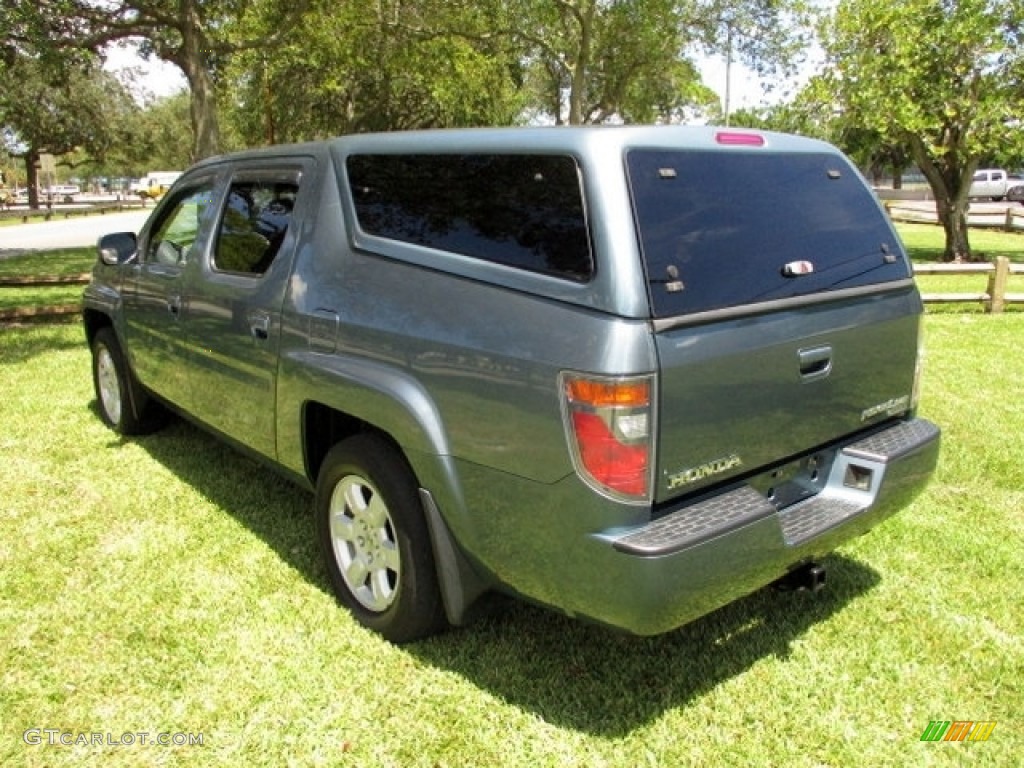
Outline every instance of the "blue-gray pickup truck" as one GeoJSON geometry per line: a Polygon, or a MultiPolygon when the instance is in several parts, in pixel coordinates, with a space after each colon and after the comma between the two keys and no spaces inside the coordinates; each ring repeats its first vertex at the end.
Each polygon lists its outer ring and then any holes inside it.
{"type": "Polygon", "coordinates": [[[105,235],[83,306],[99,412],[110,428],[127,435],[151,431],[168,411],[183,415],[315,492],[315,527],[336,596],[361,623],[397,643],[465,622],[478,598],[493,590],[515,594],[575,616],[641,635],[666,632],[784,576],[819,587],[822,555],[890,516],[923,488],[937,463],[940,429],[917,415],[922,303],[903,247],[858,171],[831,145],[785,135],[707,127],[589,127],[436,131],[354,136],[215,157],[188,170],[164,197],[140,232],[105,235]]]}

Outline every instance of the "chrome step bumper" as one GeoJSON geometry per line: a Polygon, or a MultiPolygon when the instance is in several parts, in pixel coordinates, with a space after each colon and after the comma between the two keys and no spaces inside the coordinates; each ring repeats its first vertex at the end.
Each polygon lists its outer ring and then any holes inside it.
{"type": "Polygon", "coordinates": [[[850,536],[857,535],[891,514],[924,487],[936,464],[940,439],[940,428],[923,419],[915,419],[891,427],[838,449],[823,490],[815,496],[780,510],[765,496],[747,484],[683,507],[642,527],[612,539],[615,550],[635,556],[656,557],[680,552],[762,520],[775,518],[782,541],[788,548],[807,544],[853,520],[869,523],[850,532],[850,536]]]}

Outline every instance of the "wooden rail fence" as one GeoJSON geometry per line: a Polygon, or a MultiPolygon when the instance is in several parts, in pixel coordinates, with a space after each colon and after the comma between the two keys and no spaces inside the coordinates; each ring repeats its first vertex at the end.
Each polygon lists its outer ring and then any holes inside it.
{"type": "Polygon", "coordinates": [[[13,219],[18,219],[23,223],[28,223],[37,219],[48,221],[60,216],[66,219],[73,217],[81,217],[96,214],[117,213],[138,210],[146,207],[144,200],[123,200],[99,203],[91,205],[70,207],[57,205],[47,206],[37,209],[29,209],[21,206],[4,208],[0,205],[0,220],[13,219]]]}
{"type": "MultiPolygon", "coordinates": [[[[994,262],[965,264],[920,264],[914,266],[914,276],[941,275],[987,275],[987,284],[984,291],[957,293],[941,293],[922,291],[922,298],[926,304],[967,303],[983,303],[988,313],[1002,313],[1009,304],[1024,304],[1024,294],[1008,291],[1010,277],[1014,275],[1024,275],[1024,264],[1012,264],[1007,257],[998,257],[994,262]]],[[[0,323],[31,319],[51,318],[76,314],[82,309],[79,304],[41,307],[20,307],[0,311],[0,323]]],[[[86,285],[89,281],[89,274],[56,277],[0,278],[0,288],[68,284],[86,285]]]]}
{"type": "Polygon", "coordinates": [[[922,297],[925,303],[935,303],[982,302],[987,312],[1002,313],[1008,304],[1024,304],[1024,293],[1014,293],[1008,291],[1010,275],[1024,275],[1024,265],[1012,264],[1006,256],[996,258],[994,262],[969,264],[937,264],[915,265],[914,270],[915,276],[928,275],[988,275],[985,292],[959,293],[931,293],[922,291],[922,297]]]}
{"type": "MultiPolygon", "coordinates": [[[[80,314],[81,310],[81,303],[70,304],[38,306],[22,306],[5,309],[0,309],[0,323],[11,323],[26,320],[48,320],[80,314]]],[[[68,285],[87,285],[91,276],[87,273],[82,274],[57,276],[7,277],[0,278],[0,288],[15,288],[68,285]]]]}
{"type": "MultiPolygon", "coordinates": [[[[970,227],[992,228],[1012,232],[1024,232],[1024,206],[1008,203],[1004,209],[985,209],[976,207],[968,210],[968,222],[970,227]]],[[[883,204],[891,220],[912,223],[938,223],[938,218],[933,203],[925,204],[909,201],[885,200],[883,204]]]]}

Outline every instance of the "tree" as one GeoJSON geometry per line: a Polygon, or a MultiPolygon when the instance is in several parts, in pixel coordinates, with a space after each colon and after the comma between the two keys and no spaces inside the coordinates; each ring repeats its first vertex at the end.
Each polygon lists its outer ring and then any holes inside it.
{"type": "Polygon", "coordinates": [[[100,50],[109,43],[121,40],[140,40],[142,54],[155,56],[179,66],[189,85],[194,143],[191,160],[197,160],[220,152],[220,128],[218,114],[217,78],[232,54],[249,49],[272,50],[282,42],[308,8],[310,0],[254,0],[248,3],[232,0],[64,0],[14,0],[16,11],[22,20],[19,29],[26,43],[39,46],[58,46],[66,50],[100,50]]]}
{"type": "Polygon", "coordinates": [[[41,155],[63,156],[82,149],[89,157],[101,159],[123,142],[138,110],[130,96],[113,77],[100,69],[97,62],[87,65],[76,64],[56,69],[42,59],[19,54],[10,57],[3,67],[4,78],[18,86],[0,89],[0,126],[6,150],[12,155],[24,159],[30,207],[39,207],[37,174],[41,155]]]}
{"type": "Polygon", "coordinates": [[[363,130],[505,124],[530,120],[572,123],[680,121],[688,109],[714,113],[716,97],[701,81],[691,54],[725,44],[713,42],[720,15],[728,10],[747,33],[735,33],[736,55],[769,68],[789,60],[793,47],[791,32],[800,0],[523,0],[381,0],[369,6],[346,5],[331,10],[312,8],[292,42],[270,55],[255,49],[233,58],[230,81],[237,97],[231,108],[232,119],[250,142],[268,143],[363,130]]]}
{"type": "Polygon", "coordinates": [[[832,87],[849,123],[878,133],[884,142],[909,148],[910,154],[927,179],[936,200],[937,212],[945,231],[945,260],[968,260],[972,259],[966,220],[971,179],[982,157],[1024,142],[1019,122],[1024,106],[1024,89],[1021,38],[1024,21],[1024,4],[1017,0],[864,0],[843,0],[822,36],[829,63],[832,87]]]}
{"type": "Polygon", "coordinates": [[[126,140],[115,146],[107,154],[103,166],[108,169],[104,175],[128,175],[135,178],[141,177],[154,170],[185,170],[191,163],[191,133],[188,93],[180,93],[155,100],[136,111],[129,125],[125,127],[126,140]]]}
{"type": "Polygon", "coordinates": [[[235,56],[227,74],[235,98],[229,109],[231,120],[249,143],[268,144],[364,131],[504,124],[513,121],[523,108],[517,80],[518,61],[501,40],[487,34],[490,23],[476,4],[440,3],[429,0],[382,0],[369,7],[355,4],[328,9],[313,8],[296,31],[295,40],[269,55],[257,49],[235,56]]]}
{"type": "Polygon", "coordinates": [[[524,42],[540,107],[558,123],[578,124],[621,120],[627,122],[676,121],[690,108],[706,111],[718,101],[712,92],[702,83],[693,58],[698,51],[728,54],[764,72],[784,68],[805,44],[805,35],[800,31],[805,20],[802,0],[566,0],[518,0],[514,17],[519,24],[511,31],[524,42]]]}
{"type": "Polygon", "coordinates": [[[688,12],[690,28],[706,52],[723,56],[726,60],[726,90],[723,111],[726,124],[730,122],[730,72],[733,61],[741,62],[764,78],[770,75],[777,76],[765,81],[767,90],[774,90],[789,82],[810,46],[814,18],[819,14],[812,6],[813,0],[695,0],[692,9],[688,12]]]}
{"type": "Polygon", "coordinates": [[[811,78],[791,101],[758,110],[742,110],[734,114],[734,124],[809,136],[828,141],[840,147],[868,175],[878,182],[884,174],[891,173],[895,189],[901,187],[902,172],[912,164],[907,147],[889,140],[876,129],[850,120],[848,115],[837,107],[829,78],[819,75],[811,78]]]}
{"type": "Polygon", "coordinates": [[[679,109],[697,103],[705,106],[712,98],[710,91],[702,86],[694,63],[682,53],[688,42],[680,4],[674,0],[559,0],[552,2],[525,0],[517,5],[516,24],[508,33],[521,41],[529,68],[536,108],[559,124],[601,123],[613,118],[629,122],[649,122],[659,117],[667,119],[679,109]]]}

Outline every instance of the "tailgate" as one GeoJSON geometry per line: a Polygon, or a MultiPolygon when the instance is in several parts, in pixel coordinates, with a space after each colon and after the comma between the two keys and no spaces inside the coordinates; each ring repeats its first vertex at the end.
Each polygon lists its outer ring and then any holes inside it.
{"type": "Polygon", "coordinates": [[[854,298],[782,312],[660,332],[656,337],[660,363],[656,501],[663,501],[796,456],[910,410],[918,342],[919,302],[912,287],[875,296],[854,298]]]}
{"type": "Polygon", "coordinates": [[[837,150],[826,145],[773,135],[727,133],[701,147],[631,149],[625,159],[660,361],[656,496],[658,502],[803,454],[912,408],[921,305],[901,243],[862,177],[837,150]]]}

